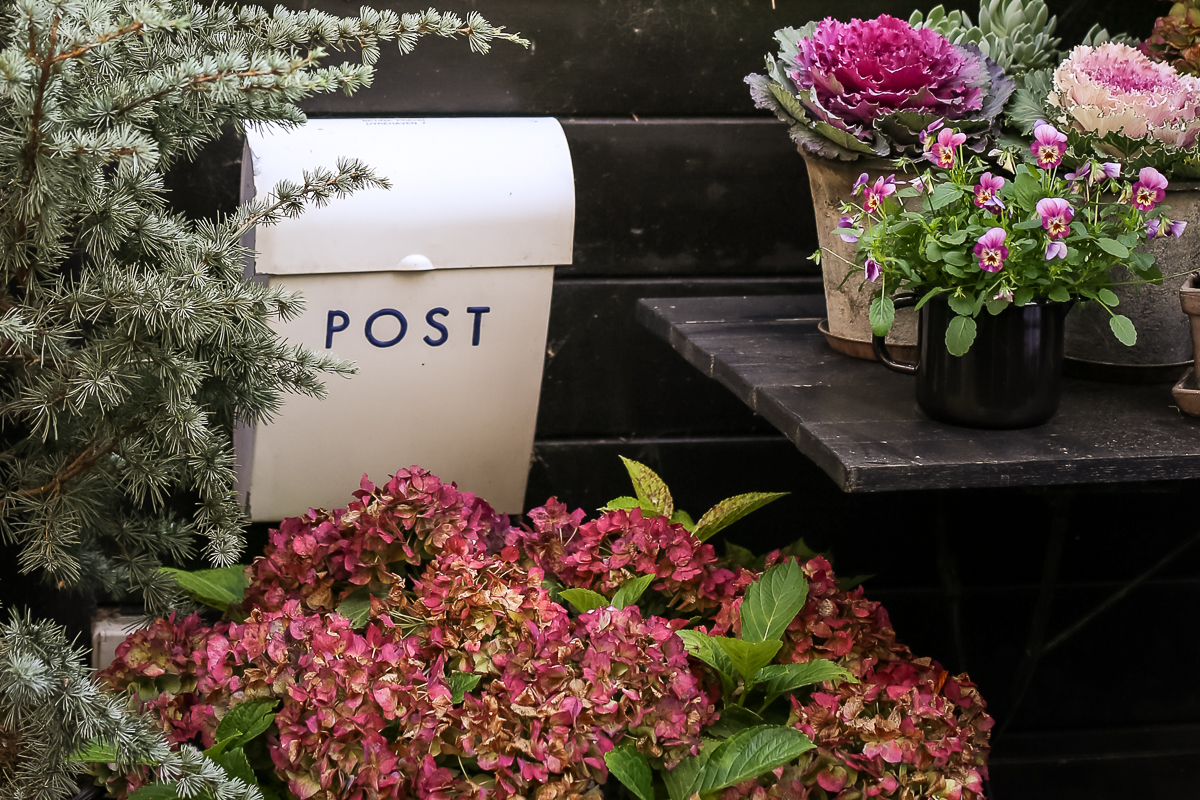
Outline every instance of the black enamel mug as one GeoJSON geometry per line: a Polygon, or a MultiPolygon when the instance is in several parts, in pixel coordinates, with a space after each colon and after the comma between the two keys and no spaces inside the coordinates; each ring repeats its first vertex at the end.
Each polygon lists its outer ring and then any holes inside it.
{"type": "MultiPolygon", "coordinates": [[[[976,317],[976,339],[966,354],[954,357],[946,350],[945,335],[947,327],[955,315],[944,298],[934,297],[920,307],[918,321],[918,361],[915,365],[893,360],[882,337],[873,337],[873,348],[877,359],[891,370],[916,376],[916,399],[922,411],[935,420],[966,427],[1004,429],[1032,427],[1048,421],[1057,411],[1061,396],[1064,318],[1073,304],[1038,300],[1019,307],[1011,304],[995,316],[984,310],[976,317]]],[[[914,295],[900,295],[894,300],[896,309],[915,306],[919,299],[914,295]]]]}

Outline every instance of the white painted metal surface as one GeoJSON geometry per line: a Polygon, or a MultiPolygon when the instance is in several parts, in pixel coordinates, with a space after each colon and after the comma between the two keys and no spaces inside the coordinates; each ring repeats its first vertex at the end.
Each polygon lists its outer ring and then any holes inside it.
{"type": "Polygon", "coordinates": [[[394,181],[393,190],[364,192],[257,233],[257,274],[305,295],[306,313],[276,329],[290,341],[356,361],[360,372],[351,379],[328,379],[329,396],[324,402],[291,395],[273,422],[238,432],[239,484],[254,520],[273,521],[317,507],[344,507],[364,472],[380,485],[398,469],[418,464],[508,513],[522,512],[540,388],[554,265],[570,263],[575,197],[570,159],[560,126],[551,119],[315,120],[297,131],[251,136],[255,189],[261,197],[280,179],[299,180],[301,170],[335,163],[337,156],[357,157],[394,181]]]}

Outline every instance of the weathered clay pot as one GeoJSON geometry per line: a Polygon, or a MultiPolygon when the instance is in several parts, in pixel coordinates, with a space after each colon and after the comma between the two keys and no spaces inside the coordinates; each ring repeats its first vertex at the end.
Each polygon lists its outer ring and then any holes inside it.
{"type": "MultiPolygon", "coordinates": [[[[1129,317],[1137,331],[1137,343],[1131,347],[1120,344],[1109,327],[1110,314],[1096,303],[1083,304],[1071,312],[1066,321],[1066,372],[1076,376],[1127,383],[1176,382],[1194,358],[1188,320],[1177,312],[1178,295],[1188,273],[1200,267],[1200,182],[1174,182],[1168,187],[1165,203],[1171,207],[1167,214],[1171,220],[1187,220],[1188,226],[1182,238],[1164,237],[1143,244],[1138,251],[1152,253],[1165,279],[1162,285],[1117,285],[1113,290],[1121,300],[1116,312],[1129,317]]],[[[1111,272],[1114,283],[1135,280],[1134,276],[1122,267],[1111,272]]]]}
{"type": "MultiPolygon", "coordinates": [[[[838,226],[842,204],[851,200],[853,185],[861,173],[867,172],[873,182],[880,175],[901,174],[889,161],[881,159],[862,159],[851,162],[836,161],[809,155],[801,150],[806,164],[815,212],[819,245],[825,251],[821,260],[828,317],[826,337],[832,347],[839,352],[862,358],[874,359],[869,311],[874,288],[869,283],[863,286],[863,270],[857,259],[855,244],[845,242],[833,232],[838,226]]],[[[917,316],[910,308],[898,313],[892,330],[886,340],[892,352],[901,358],[914,358],[917,341],[917,316]]]]}
{"type": "MultiPolygon", "coordinates": [[[[1200,359],[1200,275],[1192,275],[1187,278],[1179,292],[1180,304],[1189,324],[1194,358],[1200,359]]],[[[1173,390],[1173,395],[1180,410],[1187,414],[1200,416],[1200,387],[1197,383],[1194,367],[1186,373],[1173,390]]]]}

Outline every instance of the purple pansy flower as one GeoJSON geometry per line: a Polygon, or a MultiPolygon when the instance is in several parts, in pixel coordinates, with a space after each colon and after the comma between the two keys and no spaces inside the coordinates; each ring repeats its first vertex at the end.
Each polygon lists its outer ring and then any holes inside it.
{"type": "Polygon", "coordinates": [[[979,238],[974,248],[974,253],[979,259],[979,268],[987,272],[996,272],[1003,268],[1003,263],[1010,252],[1004,244],[1006,233],[1003,228],[993,227],[979,238]]]}
{"type": "Polygon", "coordinates": [[[974,201],[975,205],[996,213],[1004,207],[998,196],[998,192],[1005,184],[1005,178],[993,175],[989,172],[985,172],[980,178],[980,182],[975,187],[975,194],[974,201]]]}
{"type": "Polygon", "coordinates": [[[1065,242],[1057,240],[1051,240],[1046,244],[1045,259],[1047,261],[1057,258],[1064,259],[1067,257],[1067,246],[1065,242]]]}
{"type": "Polygon", "coordinates": [[[875,282],[878,278],[881,272],[881,269],[878,263],[872,258],[868,257],[864,264],[864,271],[866,279],[871,282],[875,282]]]}
{"type": "Polygon", "coordinates": [[[1182,235],[1188,223],[1183,220],[1172,221],[1165,218],[1160,219],[1155,218],[1147,220],[1146,225],[1147,238],[1152,240],[1164,236],[1171,236],[1178,238],[1182,235]]]}
{"type": "Polygon", "coordinates": [[[1070,224],[1074,215],[1074,211],[1066,200],[1059,198],[1044,198],[1036,204],[1036,210],[1042,219],[1042,225],[1052,239],[1060,239],[1066,236],[1070,231],[1070,224]]]}
{"type": "Polygon", "coordinates": [[[1101,165],[1101,168],[1106,178],[1115,179],[1120,176],[1121,165],[1116,162],[1107,162],[1101,165]]]}
{"type": "Polygon", "coordinates": [[[856,243],[859,238],[851,233],[844,232],[840,229],[853,229],[855,221],[853,217],[848,215],[843,215],[840,219],[838,225],[838,234],[843,241],[850,243],[856,243]]]}
{"type": "Polygon", "coordinates": [[[1061,163],[1063,155],[1067,148],[1067,137],[1051,125],[1039,119],[1034,131],[1035,140],[1030,147],[1039,167],[1046,169],[1054,168],[1061,163]]]}
{"type": "Polygon", "coordinates": [[[862,192],[864,188],[869,182],[869,174],[863,171],[853,185],[853,195],[856,196],[862,192]]]}
{"type": "Polygon", "coordinates": [[[938,134],[936,143],[932,146],[930,159],[944,169],[952,169],[956,162],[956,148],[966,142],[966,136],[951,129],[942,129],[938,134]]]}
{"type": "Polygon", "coordinates": [[[1165,190],[1168,184],[1167,180],[1162,174],[1152,167],[1145,167],[1140,170],[1138,181],[1134,183],[1132,189],[1133,193],[1132,200],[1135,207],[1146,212],[1152,209],[1165,198],[1165,190]]]}
{"type": "Polygon", "coordinates": [[[868,212],[878,211],[882,203],[883,199],[895,193],[896,189],[894,174],[885,178],[881,176],[875,182],[873,186],[866,188],[863,206],[868,212]]]}

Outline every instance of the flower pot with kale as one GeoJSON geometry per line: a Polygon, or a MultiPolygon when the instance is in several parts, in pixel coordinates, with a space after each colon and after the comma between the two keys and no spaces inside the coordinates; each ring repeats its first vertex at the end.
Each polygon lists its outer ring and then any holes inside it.
{"type": "MultiPolygon", "coordinates": [[[[856,176],[864,172],[873,180],[887,167],[878,160],[923,154],[922,130],[939,119],[950,120],[967,137],[967,146],[975,152],[984,151],[997,130],[997,118],[1015,84],[973,44],[955,44],[934,29],[914,27],[908,22],[884,15],[875,19],[840,22],[829,18],[797,29],[787,28],[775,32],[780,48],[778,56],[768,56],[766,73],[746,77],[757,107],[771,110],[784,122],[807,163],[816,211],[831,338],[870,344],[869,293],[860,292],[862,264],[854,259],[854,250],[832,232],[841,213],[840,206],[856,176]]],[[[904,343],[915,344],[915,330],[910,324],[904,343]]]]}

